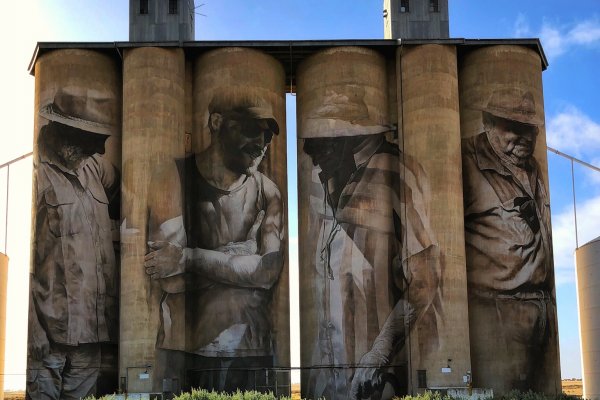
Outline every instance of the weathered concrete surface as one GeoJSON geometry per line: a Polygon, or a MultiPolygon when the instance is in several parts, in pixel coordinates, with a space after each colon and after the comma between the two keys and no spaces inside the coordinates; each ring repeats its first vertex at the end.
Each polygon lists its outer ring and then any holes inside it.
{"type": "MultiPolygon", "coordinates": [[[[279,134],[273,136],[265,155],[259,165],[258,170],[275,183],[280,193],[283,206],[284,234],[281,241],[283,260],[283,265],[277,282],[271,290],[272,302],[270,307],[271,331],[275,352],[274,367],[290,367],[289,276],[287,220],[287,150],[285,92],[285,75],[282,65],[272,57],[262,52],[252,49],[231,47],[211,51],[197,57],[193,63],[192,152],[197,154],[208,148],[211,142],[211,133],[208,126],[209,114],[209,105],[214,98],[224,94],[231,100],[242,98],[251,99],[271,110],[279,128],[279,134]]],[[[215,171],[224,166],[214,165],[215,171]]],[[[279,385],[288,383],[285,378],[279,385]]],[[[240,217],[244,211],[240,210],[240,217]]]]}
{"type": "Polygon", "coordinates": [[[0,400],[4,400],[4,373],[5,357],[6,335],[6,316],[7,294],[8,270],[8,264],[9,258],[4,253],[0,253],[0,400]]]}
{"type": "Polygon", "coordinates": [[[468,320],[467,312],[466,269],[465,261],[463,204],[457,62],[455,46],[427,45],[400,48],[397,52],[398,68],[402,77],[398,96],[401,100],[398,113],[402,116],[401,131],[403,140],[401,144],[406,155],[419,161],[428,178],[431,195],[429,210],[431,227],[443,256],[442,271],[443,293],[441,299],[444,314],[438,325],[439,344],[424,352],[419,351],[419,343],[426,342],[426,332],[417,328],[411,336],[412,354],[411,368],[413,389],[418,389],[416,370],[426,370],[428,387],[459,386],[463,384],[463,377],[470,368],[468,320]],[[451,366],[451,373],[442,373],[441,368],[451,366]]]}
{"type": "Polygon", "coordinates": [[[600,306],[600,240],[596,239],[578,248],[575,252],[576,260],[577,294],[578,298],[579,320],[581,338],[583,381],[583,398],[590,399],[600,399],[600,365],[598,361],[600,354],[599,340],[600,332],[600,314],[598,310],[600,306]]]}
{"type": "Polygon", "coordinates": [[[150,379],[139,380],[140,367],[148,365],[155,367],[155,349],[159,320],[160,288],[158,282],[150,280],[144,269],[144,256],[147,251],[148,200],[151,196],[157,201],[169,202],[174,194],[163,191],[160,187],[150,187],[152,176],[160,167],[184,155],[185,141],[185,62],[183,50],[148,47],[125,50],[123,64],[123,172],[122,195],[122,219],[125,230],[122,236],[121,297],[121,319],[127,322],[121,325],[120,348],[120,377],[127,376],[129,392],[152,392],[152,378],[153,368],[149,369],[150,379]]]}
{"type": "MultiPolygon", "coordinates": [[[[90,93],[99,92],[109,96],[113,100],[106,111],[111,117],[111,121],[106,121],[115,128],[111,135],[105,143],[105,153],[102,158],[108,159],[113,166],[120,170],[121,162],[121,76],[120,66],[116,58],[105,53],[91,50],[75,49],[58,49],[45,54],[39,57],[34,67],[35,81],[34,112],[34,129],[33,160],[39,160],[39,154],[38,141],[41,127],[48,122],[39,115],[41,107],[51,103],[59,90],[64,89],[86,90],[90,93]]],[[[107,393],[112,392],[117,389],[118,361],[117,357],[118,343],[102,344],[101,369],[97,384],[97,391],[107,393]]],[[[32,222],[32,242],[35,246],[36,208],[37,201],[36,192],[37,172],[34,167],[33,175],[32,222]]],[[[119,241],[119,231],[116,223],[112,227],[112,234],[113,244],[119,241]]],[[[116,315],[110,315],[111,324],[117,324],[119,320],[118,310],[116,315]]],[[[115,253],[116,261],[118,267],[118,253],[115,253]]],[[[117,285],[115,289],[118,293],[118,272],[117,275],[117,285]]],[[[88,251],[91,249],[78,249],[78,251],[88,251]]]]}
{"type": "MultiPolygon", "coordinates": [[[[544,109],[542,83],[542,61],[538,53],[530,49],[514,45],[503,45],[478,48],[466,53],[459,62],[459,85],[461,128],[461,137],[467,138],[483,132],[482,113],[482,106],[488,102],[492,94],[508,90],[517,90],[530,93],[535,104],[534,115],[544,121],[544,109]]],[[[529,379],[525,373],[517,373],[518,377],[511,378],[515,373],[513,354],[510,361],[499,361],[500,357],[507,357],[507,350],[492,344],[502,337],[503,332],[490,332],[491,324],[480,320],[486,318],[486,311],[482,311],[481,304],[488,304],[479,296],[471,296],[469,318],[473,380],[476,387],[492,388],[497,395],[520,386],[542,391],[549,395],[556,395],[561,392],[560,369],[558,350],[558,338],[548,339],[552,342],[546,345],[543,355],[553,359],[542,366],[540,360],[529,360],[536,367],[528,369],[537,377],[529,379]],[[476,312],[474,306],[478,306],[476,312]]],[[[539,165],[542,184],[548,191],[547,159],[545,126],[540,124],[533,157],[539,165]]],[[[527,324],[525,315],[518,315],[520,311],[510,316],[511,321],[506,323],[507,328],[519,329],[527,324]]],[[[555,305],[554,280],[551,254],[547,254],[549,266],[548,271],[551,301],[555,305]]],[[[540,338],[534,334],[524,340],[514,336],[513,343],[531,344],[540,338]]],[[[550,330],[557,333],[555,310],[547,314],[550,318],[544,326],[554,326],[550,330]]],[[[465,198],[476,199],[485,193],[470,193],[464,192],[465,198]]],[[[479,267],[476,265],[470,266],[470,261],[467,256],[467,270],[479,267]]],[[[541,234],[550,238],[551,231],[541,234]]],[[[536,207],[549,207],[549,204],[541,204],[536,207]]],[[[522,230],[515,233],[515,240],[522,230]]],[[[518,102],[509,107],[518,107],[518,102]]],[[[540,221],[539,212],[536,220],[540,221]]],[[[527,357],[521,353],[520,358],[527,357]]]]}

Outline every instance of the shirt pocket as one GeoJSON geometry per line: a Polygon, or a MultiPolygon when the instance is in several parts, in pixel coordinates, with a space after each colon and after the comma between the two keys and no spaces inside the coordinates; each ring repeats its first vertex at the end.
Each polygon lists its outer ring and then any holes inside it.
{"type": "Polygon", "coordinates": [[[529,245],[534,239],[535,234],[539,231],[539,219],[537,215],[535,202],[528,197],[516,197],[506,201],[501,204],[500,211],[501,217],[505,225],[505,232],[511,234],[506,237],[511,237],[514,245],[529,245]]]}
{"type": "Polygon", "coordinates": [[[44,194],[44,200],[47,211],[48,227],[52,234],[57,237],[70,236],[80,233],[83,229],[81,217],[81,212],[77,211],[78,205],[76,195],[54,190],[50,190],[44,194]]]}
{"type": "Polygon", "coordinates": [[[95,222],[100,230],[104,232],[111,232],[111,226],[109,214],[108,209],[109,202],[103,187],[95,183],[90,184],[88,189],[91,196],[93,200],[94,214],[95,222]]]}

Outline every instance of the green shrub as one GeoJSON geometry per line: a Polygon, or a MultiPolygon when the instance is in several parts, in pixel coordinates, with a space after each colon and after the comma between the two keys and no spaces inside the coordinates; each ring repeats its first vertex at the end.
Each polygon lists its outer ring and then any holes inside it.
{"type": "Polygon", "coordinates": [[[431,391],[427,390],[422,394],[412,395],[408,395],[400,398],[396,398],[396,399],[401,400],[453,400],[452,397],[448,396],[447,394],[443,395],[440,392],[436,391],[431,391]]]}
{"type": "MultiPolygon", "coordinates": [[[[230,394],[204,390],[205,389],[192,389],[192,392],[187,392],[175,397],[174,400],[277,400],[277,397],[271,393],[262,393],[254,391],[250,391],[242,392],[238,390],[236,393],[230,394]]],[[[280,400],[291,400],[291,397],[281,397],[280,400]]]]}

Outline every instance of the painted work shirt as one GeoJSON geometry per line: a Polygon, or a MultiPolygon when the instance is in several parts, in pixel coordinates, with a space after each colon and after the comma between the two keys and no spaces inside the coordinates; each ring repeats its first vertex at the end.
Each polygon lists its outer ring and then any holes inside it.
{"type": "MultiPolygon", "coordinates": [[[[162,332],[159,336],[158,346],[167,349],[176,349],[208,357],[236,357],[273,355],[271,331],[271,289],[266,289],[258,282],[249,281],[247,277],[239,277],[239,284],[227,284],[191,272],[184,274],[185,293],[166,293],[161,304],[162,332]]],[[[214,250],[233,242],[244,242],[260,211],[267,209],[263,183],[268,178],[258,171],[248,176],[242,185],[232,191],[221,190],[209,184],[199,173],[194,155],[178,162],[178,168],[181,180],[184,214],[183,219],[187,240],[186,247],[214,250]]],[[[260,230],[256,241],[260,244],[260,230]]]]}
{"type": "Polygon", "coordinates": [[[507,292],[544,290],[552,292],[554,278],[553,274],[550,217],[549,197],[537,163],[532,159],[523,170],[519,171],[501,160],[493,150],[486,133],[482,133],[476,136],[463,140],[463,167],[466,253],[468,280],[470,288],[478,290],[507,292]],[[529,179],[525,184],[516,178],[520,172],[529,179]]]}
{"type": "Polygon", "coordinates": [[[118,219],[119,188],[120,184],[117,171],[109,161],[98,155],[87,158],[76,171],[67,170],[50,152],[44,153],[40,147],[40,159],[37,168],[37,196],[34,238],[32,253],[31,289],[32,305],[30,309],[37,315],[38,321],[50,340],[56,343],[70,345],[114,341],[118,339],[118,290],[117,269],[113,244],[109,207],[114,219],[118,219]]]}
{"type": "MultiPolygon", "coordinates": [[[[318,342],[313,349],[312,364],[321,367],[358,365],[363,355],[370,350],[394,306],[401,299],[409,300],[404,271],[415,254],[435,250],[426,212],[426,187],[421,186],[424,173],[419,165],[407,159],[400,162],[398,148],[381,138],[373,137],[363,149],[355,155],[356,170],[341,192],[337,208],[333,211],[322,199],[322,194],[311,198],[312,212],[319,210],[321,225],[314,263],[317,279],[315,292],[318,306],[318,342]]],[[[308,387],[310,398],[348,399],[354,369],[315,368],[311,371],[308,387]]],[[[406,363],[399,354],[404,350],[400,348],[390,358],[390,364],[406,363]]],[[[313,187],[321,184],[316,172],[313,177],[313,187]]],[[[320,193],[327,192],[327,185],[323,185],[320,193]]]]}

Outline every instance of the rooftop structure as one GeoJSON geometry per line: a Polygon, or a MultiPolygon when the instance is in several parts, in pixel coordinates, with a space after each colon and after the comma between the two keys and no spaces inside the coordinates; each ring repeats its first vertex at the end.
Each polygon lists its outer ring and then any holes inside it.
{"type": "Polygon", "coordinates": [[[387,39],[441,39],[449,37],[449,29],[448,0],[383,0],[383,6],[384,28],[384,37],[387,39]]]}
{"type": "Polygon", "coordinates": [[[194,0],[130,0],[130,9],[129,40],[133,42],[154,42],[177,41],[191,41],[195,40],[195,36],[194,32],[195,28],[195,11],[194,0]]]}

